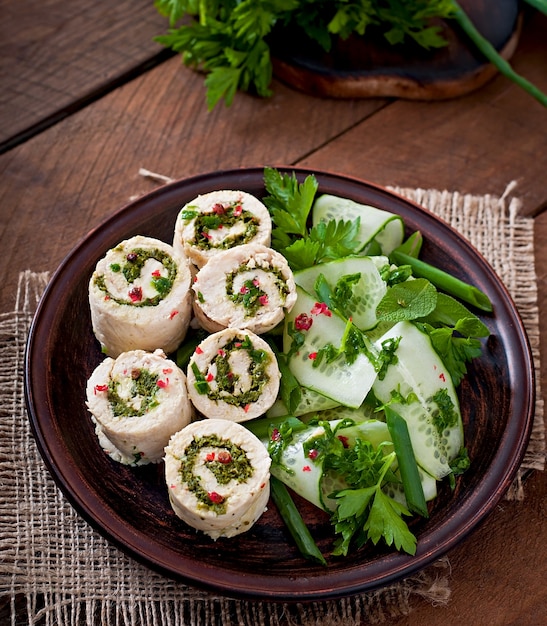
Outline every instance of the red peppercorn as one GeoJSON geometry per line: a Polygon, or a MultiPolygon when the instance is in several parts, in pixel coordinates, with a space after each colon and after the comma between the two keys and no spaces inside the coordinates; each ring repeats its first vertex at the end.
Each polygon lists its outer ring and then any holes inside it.
{"type": "Polygon", "coordinates": [[[211,502],[216,504],[220,504],[224,501],[224,497],[216,492],[213,491],[208,493],[208,496],[211,502]]]}
{"type": "Polygon", "coordinates": [[[231,463],[232,459],[231,455],[228,451],[222,450],[218,452],[217,458],[219,462],[223,464],[227,464],[231,463]]]}
{"type": "Polygon", "coordinates": [[[343,445],[344,448],[349,448],[348,437],[342,435],[338,435],[338,439],[340,440],[343,445]]]}
{"type": "Polygon", "coordinates": [[[142,300],[142,288],[140,287],[134,287],[129,291],[128,295],[132,302],[137,302],[142,300]]]}
{"type": "Polygon", "coordinates": [[[304,330],[306,331],[310,329],[313,323],[313,319],[305,313],[300,313],[295,319],[295,329],[300,331],[304,330]]]}

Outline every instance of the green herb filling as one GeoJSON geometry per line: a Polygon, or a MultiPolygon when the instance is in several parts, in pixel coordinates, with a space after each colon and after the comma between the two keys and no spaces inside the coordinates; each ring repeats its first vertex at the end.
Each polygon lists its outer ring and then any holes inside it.
{"type": "Polygon", "coordinates": [[[215,451],[207,455],[205,464],[208,470],[212,472],[219,485],[226,485],[233,480],[243,484],[253,475],[254,469],[245,451],[239,446],[214,434],[209,436],[195,437],[186,449],[184,457],[180,459],[181,463],[179,471],[182,483],[187,485],[189,490],[195,495],[201,506],[220,515],[226,513],[228,498],[224,497],[213,499],[211,494],[202,486],[200,478],[195,471],[196,464],[200,455],[205,448],[215,451]],[[228,462],[219,462],[219,449],[230,457],[228,462]]]}

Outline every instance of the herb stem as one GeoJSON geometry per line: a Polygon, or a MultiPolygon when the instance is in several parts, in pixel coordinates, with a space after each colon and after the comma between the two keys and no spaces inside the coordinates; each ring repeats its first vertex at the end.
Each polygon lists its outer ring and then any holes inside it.
{"type": "MultiPolygon", "coordinates": [[[[508,61],[504,59],[490,42],[486,38],[482,36],[456,0],[452,0],[455,11],[453,16],[461,28],[487,60],[491,62],[499,71],[502,74],[511,80],[532,96],[545,107],[547,107],[547,95],[525,78],[516,72],[511,66],[508,61]]],[[[547,5],[545,1],[536,0],[528,1],[531,5],[541,9],[545,12],[547,5]]]]}
{"type": "Polygon", "coordinates": [[[397,265],[407,265],[411,266],[414,275],[419,277],[426,278],[438,288],[453,296],[473,305],[482,311],[491,312],[493,309],[492,304],[487,295],[474,286],[467,283],[421,260],[417,259],[398,250],[394,250],[390,255],[391,262],[397,265]]]}
{"type": "Polygon", "coordinates": [[[272,498],[278,509],[285,523],[299,550],[304,557],[324,565],[328,564],[320,551],[311,534],[309,529],[304,522],[286,486],[278,479],[271,475],[270,481],[272,498]]]}
{"type": "Polygon", "coordinates": [[[391,436],[397,458],[405,496],[409,510],[424,517],[428,517],[429,515],[419,474],[406,422],[403,418],[390,407],[386,405],[385,412],[387,425],[391,436]]]}
{"type": "Polygon", "coordinates": [[[547,0],[525,0],[525,2],[534,8],[547,15],[547,0]]]}

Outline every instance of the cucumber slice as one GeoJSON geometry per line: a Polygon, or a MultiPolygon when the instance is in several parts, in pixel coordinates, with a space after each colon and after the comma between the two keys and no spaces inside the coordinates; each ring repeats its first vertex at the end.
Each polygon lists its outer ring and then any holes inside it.
{"type": "MultiPolygon", "coordinates": [[[[304,455],[304,444],[309,438],[324,434],[324,429],[320,426],[314,426],[294,434],[292,441],[284,450],[281,459],[282,466],[273,463],[270,470],[273,475],[301,496],[321,509],[330,510],[323,500],[321,484],[323,473],[322,464],[315,463],[304,455]],[[290,472],[286,471],[283,467],[289,468],[290,472]]],[[[269,445],[266,440],[265,445],[269,445]]]]}
{"type": "MultiPolygon", "coordinates": [[[[317,392],[305,387],[301,387],[301,399],[296,409],[291,415],[298,417],[311,413],[328,410],[333,408],[339,406],[338,402],[327,397],[317,392]]],[[[267,417],[278,417],[288,415],[287,409],[281,399],[277,399],[275,403],[266,413],[267,417]]]]}
{"type": "Polygon", "coordinates": [[[373,392],[380,402],[386,404],[390,402],[393,409],[406,420],[417,463],[438,481],[451,472],[449,462],[457,456],[463,444],[463,425],[457,396],[450,376],[440,358],[433,348],[428,336],[411,323],[406,321],[397,323],[376,344],[378,348],[384,340],[390,338],[401,337],[396,353],[397,361],[389,365],[382,381],[378,377],[373,386],[373,392]],[[439,403],[448,402],[453,412],[455,424],[441,428],[441,433],[437,425],[441,422],[442,408],[439,403]],[[400,397],[411,401],[392,401],[392,392],[400,394],[400,397]]]}
{"type": "Polygon", "coordinates": [[[295,282],[311,294],[315,294],[315,284],[318,276],[322,274],[333,289],[338,280],[344,276],[358,274],[362,277],[353,287],[352,295],[346,305],[346,309],[356,326],[362,330],[367,330],[374,327],[377,323],[376,312],[376,307],[387,291],[387,285],[381,277],[376,264],[371,257],[361,257],[357,256],[340,259],[319,264],[309,268],[296,272],[294,276],[295,282]]]}
{"type": "MultiPolygon", "coordinates": [[[[273,464],[270,471],[276,477],[301,496],[320,508],[327,511],[333,511],[337,504],[336,500],[328,497],[334,492],[348,486],[334,474],[323,474],[322,464],[311,460],[305,456],[304,451],[305,442],[323,434],[324,430],[322,426],[318,425],[309,427],[293,435],[291,443],[284,449],[281,459],[281,466],[273,464]],[[290,468],[291,472],[287,472],[283,467],[290,468]]],[[[354,444],[357,438],[369,440],[375,447],[391,439],[385,423],[377,420],[367,420],[338,431],[338,435],[346,437],[350,446],[354,444]]],[[[330,422],[332,429],[339,422],[335,420],[330,422]]],[[[392,448],[386,445],[386,453],[391,452],[392,448]]],[[[267,446],[268,442],[262,442],[267,446]]]]}
{"type": "Polygon", "coordinates": [[[346,327],[345,321],[333,313],[330,317],[322,313],[316,315],[312,313],[316,303],[315,299],[297,285],[297,301],[290,313],[285,318],[283,341],[283,349],[285,354],[289,353],[293,340],[289,333],[289,327],[295,327],[295,320],[301,315],[305,315],[312,320],[312,326],[307,330],[301,331],[305,341],[298,351],[290,357],[288,365],[295,377],[301,385],[319,393],[343,405],[355,408],[360,406],[371,388],[376,376],[375,368],[364,353],[359,353],[353,363],[349,364],[343,355],[329,364],[324,358],[318,366],[314,367],[314,354],[330,343],[337,348],[340,346],[346,327]]]}
{"type": "MultiPolygon", "coordinates": [[[[436,479],[426,472],[419,466],[418,470],[423,491],[426,502],[428,502],[436,498],[437,494],[437,483],[436,479]]],[[[383,491],[392,498],[405,506],[407,506],[406,500],[403,487],[401,483],[388,483],[383,487],[383,491]]]]}
{"type": "Polygon", "coordinates": [[[380,246],[382,253],[388,255],[403,242],[404,234],[404,223],[401,217],[390,212],[368,205],[360,204],[351,200],[327,194],[318,197],[312,208],[312,222],[315,227],[320,221],[341,220],[353,220],[360,217],[360,238],[362,243],[361,251],[366,252],[367,247],[374,241],[380,246]]]}

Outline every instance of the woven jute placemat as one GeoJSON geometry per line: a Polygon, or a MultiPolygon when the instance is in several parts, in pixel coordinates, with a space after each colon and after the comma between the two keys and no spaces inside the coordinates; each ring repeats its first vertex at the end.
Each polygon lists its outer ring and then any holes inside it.
{"type": "MultiPolygon", "coordinates": [[[[23,366],[25,343],[35,308],[49,278],[48,273],[36,273],[29,270],[21,274],[15,309],[0,315],[0,607],[15,625],[15,615],[25,615],[28,624],[93,626],[100,624],[127,626],[312,626],[380,624],[410,611],[413,599],[422,598],[433,604],[445,604],[450,598],[450,563],[445,557],[410,578],[376,591],[341,600],[289,605],[236,600],[208,593],[163,577],[132,560],[111,545],[87,525],[75,512],[53,482],[38,453],[29,428],[23,393],[23,366]]],[[[533,242],[533,219],[518,216],[519,200],[510,196],[510,187],[502,197],[464,195],[433,190],[392,189],[422,205],[452,225],[488,259],[512,295],[528,332],[537,370],[539,366],[539,332],[533,242]]],[[[537,375],[538,390],[534,429],[519,475],[506,497],[513,499],[526,497],[521,478],[527,470],[544,470],[545,436],[540,380],[537,375]]]]}

